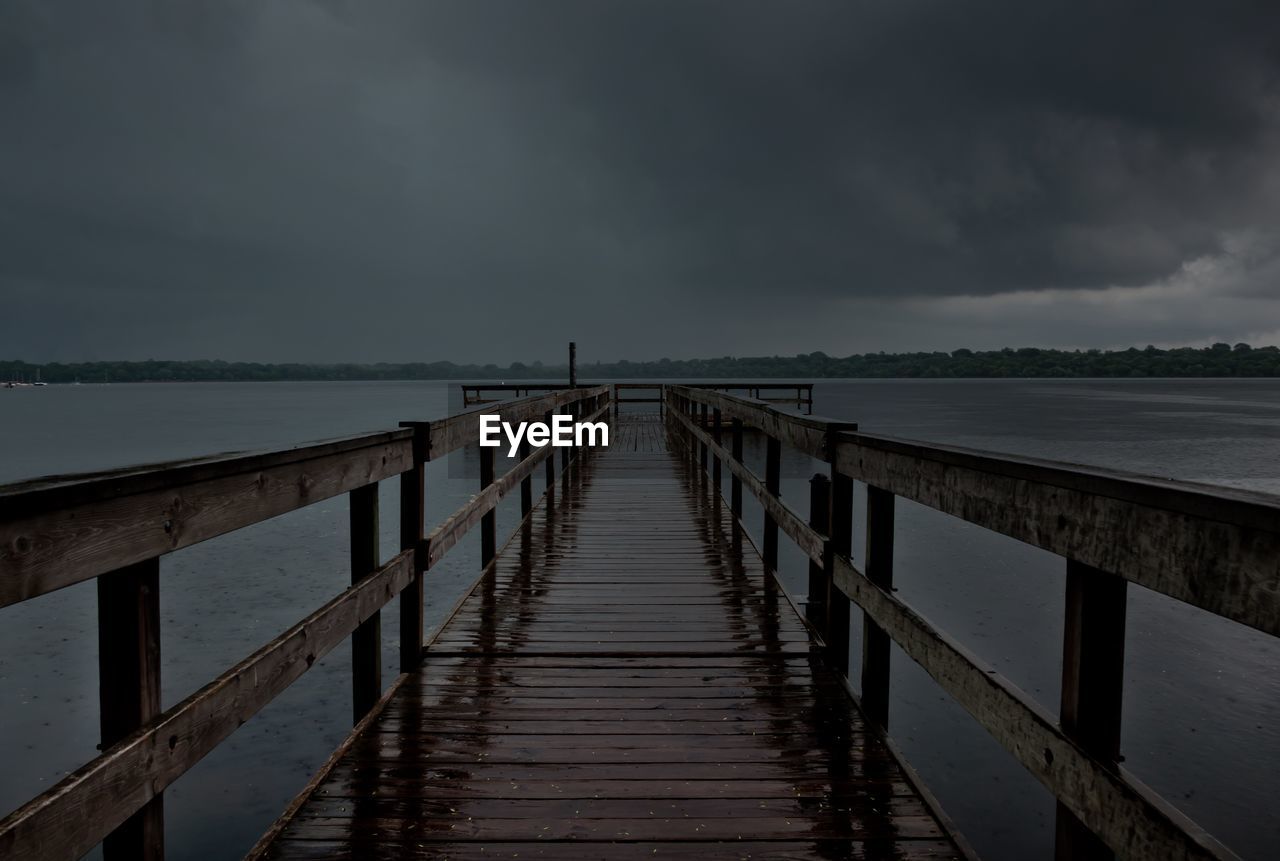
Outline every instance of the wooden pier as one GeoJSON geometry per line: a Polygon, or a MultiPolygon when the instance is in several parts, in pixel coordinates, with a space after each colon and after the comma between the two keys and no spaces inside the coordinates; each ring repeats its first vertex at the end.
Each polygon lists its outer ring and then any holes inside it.
{"type": "Polygon", "coordinates": [[[661,385],[662,416],[615,416],[612,388],[588,385],[500,402],[435,422],[407,422],[399,430],[259,455],[236,455],[0,487],[0,607],[96,578],[99,596],[102,754],[0,821],[0,858],[73,859],[103,842],[106,860],[163,858],[163,790],[325,655],[350,638],[354,731],[249,855],[254,858],[961,858],[970,852],[890,740],[888,707],[890,642],[919,664],[1058,799],[1057,858],[1202,859],[1235,856],[1120,766],[1125,594],[1130,581],[1273,635],[1280,634],[1280,507],[1274,497],[868,435],[849,424],[781,410],[771,403],[703,388],[661,385]],[[340,494],[349,495],[352,586],[168,711],[160,709],[159,594],[163,554],[340,494]],[[1067,570],[1062,712],[1054,717],[893,593],[894,503],[901,496],[1061,555],[1067,570]],[[526,449],[510,471],[496,475],[494,449],[481,449],[478,494],[428,533],[424,523],[425,464],[476,442],[481,412],[523,422],[559,413],[615,423],[608,450],[526,449]],[[439,631],[426,638],[422,614],[430,570],[473,528],[481,532],[481,576],[439,631]],[[387,561],[377,555],[378,481],[399,480],[401,551],[387,561]],[[782,448],[806,454],[818,468],[804,514],[779,495],[782,448]],[[809,559],[808,596],[799,606],[775,579],[779,540],[790,539],[809,559]],[[401,673],[387,686],[381,680],[380,608],[399,599],[401,673]],[[867,485],[866,558],[860,566],[851,559],[854,481],[867,485]],[[499,550],[494,508],[518,491],[521,523],[499,550]],[[755,496],[765,514],[758,548],[743,529],[743,494],[755,496]],[[742,460],[747,427],[765,437],[762,475],[742,460]],[[859,668],[848,667],[850,612],[864,614],[859,668]]]}
{"type": "Polygon", "coordinates": [[[426,651],[425,659],[254,855],[272,859],[333,858],[685,858],[804,857],[959,858],[956,849],[882,742],[864,728],[839,680],[723,505],[713,504],[651,430],[654,421],[623,424],[616,444],[572,474],[560,495],[526,522],[426,651]]]}
{"type": "MultiPolygon", "coordinates": [[[[730,382],[689,384],[695,388],[747,397],[766,403],[796,407],[810,415],[813,411],[813,383],[774,382],[730,382]]],[[[463,407],[494,403],[503,400],[563,390],[571,387],[565,384],[532,383],[500,383],[460,384],[463,407]]],[[[612,401],[617,413],[623,404],[655,404],[660,406],[663,402],[663,383],[637,383],[610,383],[612,401]]]]}

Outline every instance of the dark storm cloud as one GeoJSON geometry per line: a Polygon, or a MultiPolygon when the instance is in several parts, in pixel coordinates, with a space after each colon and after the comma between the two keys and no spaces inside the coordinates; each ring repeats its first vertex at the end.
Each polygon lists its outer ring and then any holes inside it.
{"type": "Polygon", "coordinates": [[[1225,337],[1280,331],[1280,312],[1271,300],[1280,226],[1280,12],[1273,3],[632,2],[171,2],[107,4],[11,1],[0,7],[0,295],[9,311],[0,323],[0,354],[34,357],[201,355],[272,359],[507,359],[546,356],[571,336],[594,344],[598,356],[954,347],[968,341],[1086,343],[1225,337]]]}

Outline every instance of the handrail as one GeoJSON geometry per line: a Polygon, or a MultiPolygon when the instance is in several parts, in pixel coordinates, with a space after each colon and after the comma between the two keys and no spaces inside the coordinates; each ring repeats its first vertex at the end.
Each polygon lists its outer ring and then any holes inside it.
{"type": "Polygon", "coordinates": [[[501,479],[493,476],[494,448],[481,448],[482,491],[427,539],[422,536],[424,464],[478,439],[479,415],[496,413],[505,421],[520,421],[565,411],[593,419],[609,416],[610,389],[597,385],[516,400],[430,422],[409,422],[401,429],[261,454],[236,454],[85,475],[39,479],[0,488],[0,607],[98,576],[102,637],[115,643],[118,620],[102,608],[119,607],[126,617],[146,620],[102,660],[103,753],[0,821],[0,857],[79,858],[103,840],[106,860],[163,858],[162,791],[347,637],[352,637],[354,717],[357,723],[381,691],[378,614],[395,596],[401,596],[401,667],[407,671],[421,662],[423,576],[475,522],[486,527],[481,569],[491,564],[495,507],[516,484],[522,484],[521,516],[527,519],[533,507],[532,470],[547,461],[547,494],[553,487],[555,469],[550,446],[529,453],[501,479]],[[176,706],[159,712],[158,557],[164,553],[346,492],[351,496],[353,585],[176,706]],[[401,477],[401,552],[383,564],[377,563],[377,481],[396,475],[401,477]]]}
{"type": "Polygon", "coordinates": [[[1176,599],[1275,636],[1280,636],[1280,498],[1258,493],[1134,475],[1116,471],[859,434],[840,436],[835,465],[843,474],[943,512],[1113,574],[1176,599]]]}
{"type": "Polygon", "coordinates": [[[402,473],[412,467],[414,431],[424,432],[429,442],[424,459],[436,459],[478,438],[480,414],[497,414],[505,421],[526,421],[584,398],[607,394],[607,387],[599,386],[504,402],[430,422],[409,422],[400,430],[363,435],[264,453],[238,453],[81,475],[43,478],[0,487],[0,608],[229,532],[402,473]]]}
{"type": "Polygon", "coordinates": [[[887,727],[889,639],[918,663],[1059,799],[1059,858],[1075,857],[1082,843],[1097,839],[1124,858],[1234,858],[1235,854],[1119,766],[1119,710],[1123,668],[1124,578],[1275,636],[1280,633],[1280,498],[1088,467],[869,435],[834,421],[785,413],[762,401],[672,385],[665,389],[667,419],[701,456],[704,470],[712,453],[717,476],[723,459],[733,474],[732,514],[741,521],[740,485],[745,484],[765,509],[765,563],[776,568],[776,536],[780,527],[810,559],[811,588],[825,576],[827,594],[811,595],[807,614],[826,639],[836,665],[847,650],[849,600],[863,610],[865,616],[861,703],[872,724],[887,727]],[[892,591],[893,500],[897,495],[1065,556],[1068,569],[1068,602],[1061,720],[1055,722],[1035,701],[933,625],[892,591]],[[741,462],[743,424],[761,429],[769,441],[766,472],[776,476],[780,441],[831,465],[831,479],[815,485],[813,521],[827,523],[826,533],[806,523],[780,499],[776,480],[761,479],[741,462]],[[852,479],[868,486],[867,574],[854,567],[847,551],[852,479]],[[709,423],[717,437],[724,417],[733,421],[734,444],[731,451],[705,430],[709,423]]]}

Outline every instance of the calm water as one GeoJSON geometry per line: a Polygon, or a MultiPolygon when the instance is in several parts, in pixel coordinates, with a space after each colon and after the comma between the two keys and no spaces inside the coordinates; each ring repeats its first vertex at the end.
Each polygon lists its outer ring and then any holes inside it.
{"type": "MultiPolygon", "coordinates": [[[[857,421],[866,430],[1280,493],[1280,381],[1143,381],[845,381],[820,383],[815,390],[818,413],[857,421]]],[[[1247,858],[1275,858],[1280,840],[1274,801],[1280,791],[1280,650],[1268,638],[1134,587],[1130,589],[1124,740],[1126,766],[1247,858]]],[[[440,417],[450,411],[449,383],[270,383],[83,386],[0,391],[0,481],[235,450],[273,447],[394,426],[400,419],[440,417]]],[[[342,589],[347,580],[345,500],[337,499],[174,553],[163,560],[162,613],[165,706],[173,705],[342,589]]],[[[902,596],[1055,712],[1058,706],[1064,577],[1060,559],[909,503],[899,502],[896,577],[902,596]]],[[[348,650],[341,646],[166,793],[170,858],[239,858],[344,736],[349,718],[348,650]]],[[[92,757],[97,733],[95,591],[84,583],[0,612],[0,808],[10,809],[92,757]]],[[[895,654],[891,733],[982,855],[994,858],[1050,857],[1053,805],[1047,793],[906,657],[895,654]]],[[[476,573],[474,536],[429,576],[429,624],[436,624],[476,573]]],[[[428,478],[429,522],[437,522],[475,492],[460,470],[432,463],[428,478]]],[[[803,501],[816,464],[798,456],[785,462],[784,496],[803,501]]],[[[384,613],[385,679],[393,678],[398,636],[396,612],[384,613]]],[[[395,552],[395,486],[383,491],[384,553],[395,552]]],[[[797,592],[803,588],[803,558],[783,552],[783,576],[797,592]]],[[[500,536],[517,520],[509,505],[500,512],[500,536]]]]}

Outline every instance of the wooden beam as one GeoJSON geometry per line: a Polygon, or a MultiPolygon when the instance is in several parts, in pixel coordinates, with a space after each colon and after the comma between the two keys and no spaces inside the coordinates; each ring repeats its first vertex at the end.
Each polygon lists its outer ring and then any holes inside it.
{"type": "Polygon", "coordinates": [[[722,493],[722,412],[717,408],[712,411],[712,427],[711,431],[714,444],[711,449],[713,453],[712,480],[718,493],[722,493]]]}
{"type": "Polygon", "coordinates": [[[1112,471],[843,433],[837,452],[837,469],[853,478],[1060,555],[1265,632],[1280,637],[1280,500],[1266,495],[1127,475],[1112,471]]]}
{"type": "Polygon", "coordinates": [[[289,512],[409,469],[412,458],[411,431],[376,434],[269,454],[227,457],[107,473],[63,481],[43,480],[0,488],[0,607],[15,603],[289,512]]]}
{"type": "Polygon", "coordinates": [[[415,434],[413,467],[400,475],[400,549],[414,552],[414,578],[400,595],[400,672],[408,672],[416,668],[421,661],[424,633],[424,573],[427,567],[425,555],[421,550],[424,536],[425,504],[425,461],[429,447],[428,430],[422,427],[415,434]]]}
{"type": "Polygon", "coordinates": [[[736,481],[747,488],[781,528],[811,560],[821,563],[823,556],[824,536],[813,530],[803,519],[780,499],[767,491],[765,484],[747,465],[706,434],[695,427],[678,411],[673,413],[685,432],[705,441],[711,450],[727,464],[736,481]]]}
{"type": "Polygon", "coordinates": [[[562,407],[606,390],[605,385],[572,389],[565,388],[543,395],[516,400],[505,400],[490,406],[463,412],[438,421],[403,424],[408,425],[426,424],[431,428],[431,459],[437,459],[459,448],[475,444],[479,437],[481,415],[497,415],[501,421],[515,423],[526,421],[541,420],[545,413],[559,411],[562,407]]]}
{"type": "Polygon", "coordinates": [[[735,523],[740,522],[742,515],[742,478],[737,468],[743,465],[743,434],[744,424],[740,418],[734,418],[732,422],[731,441],[732,448],[731,455],[731,468],[733,475],[731,482],[731,510],[735,523]]]}
{"type": "MultiPolygon", "coordinates": [[[[158,557],[98,577],[98,610],[101,749],[105,750],[134,732],[161,713],[159,577],[158,557]]],[[[161,861],[164,856],[163,795],[158,794],[103,839],[104,861],[161,861]]]]}
{"type": "MultiPolygon", "coordinates": [[[[1069,560],[1067,568],[1061,708],[1061,731],[1103,766],[1118,768],[1120,753],[1126,611],[1126,580],[1069,560]]],[[[1116,855],[1072,814],[1070,809],[1059,802],[1056,823],[1056,861],[1111,861],[1116,855]]]]}
{"type": "MultiPolygon", "coordinates": [[[[488,505],[481,515],[481,569],[486,568],[496,555],[496,497],[492,505],[488,505]]],[[[495,470],[495,448],[482,446],[479,450],[480,466],[479,480],[482,493],[494,484],[495,470]]]]}
{"type": "MultiPolygon", "coordinates": [[[[780,484],[781,442],[773,437],[766,437],[766,468],[764,486],[764,491],[771,500],[780,501],[780,484]]],[[[767,570],[776,571],[778,562],[778,522],[768,505],[764,509],[762,558],[767,570]]],[[[706,454],[706,442],[703,446],[704,466],[706,454]]],[[[702,408],[705,417],[706,404],[702,408]]]]}
{"type": "MultiPolygon", "coordinates": [[[[805,616],[816,629],[822,632],[825,641],[826,603],[828,589],[826,572],[831,569],[824,569],[823,560],[827,558],[828,541],[824,540],[822,552],[818,559],[810,558],[808,564],[808,592],[805,608],[805,616]]],[[[830,478],[825,474],[817,473],[810,480],[810,513],[809,524],[812,529],[824,536],[830,532],[830,478]]]]}
{"type": "MultiPolygon", "coordinates": [[[[832,468],[830,478],[831,483],[829,552],[824,561],[825,571],[834,572],[834,558],[838,556],[848,557],[852,553],[853,481],[832,468]]],[[[849,671],[850,623],[850,600],[838,587],[833,577],[829,575],[827,581],[825,639],[828,663],[847,678],[849,671]]]]}
{"type": "Polygon", "coordinates": [[[827,449],[828,432],[833,429],[855,429],[857,424],[785,412],[764,401],[751,398],[743,398],[697,387],[670,386],[675,393],[695,403],[721,409],[723,415],[756,428],[792,447],[821,460],[830,461],[827,449]]]}
{"type": "MultiPolygon", "coordinates": [[[[864,611],[861,680],[861,705],[865,716],[882,729],[888,728],[890,677],[890,636],[864,611]]],[[[882,589],[892,592],[893,584],[895,523],[894,494],[868,484],[867,495],[865,566],[868,579],[882,589]]]]}
{"type": "Polygon", "coordinates": [[[1135,861],[1190,861],[1194,859],[1236,859],[1235,854],[1126,772],[1097,761],[1064,734],[1041,706],[954,640],[938,630],[895,595],[872,583],[843,556],[836,556],[834,563],[835,582],[840,591],[864,609],[884,631],[1070,810],[1120,856],[1135,861]]]}
{"type": "Polygon", "coordinates": [[[372,575],[335,598],[221,676],[0,821],[0,858],[76,859],[84,855],[135,812],[139,810],[293,682],[408,584],[413,575],[413,554],[405,550],[372,575]]]}
{"type": "MultiPolygon", "coordinates": [[[[351,633],[353,725],[359,722],[381,696],[381,660],[380,653],[381,637],[380,612],[375,612],[351,633]]],[[[350,563],[351,581],[353,586],[375,573],[378,567],[379,545],[378,484],[369,484],[351,491],[349,495],[350,543],[350,563]]]]}
{"type": "MultiPolygon", "coordinates": [[[[521,492],[521,516],[522,520],[530,515],[533,505],[532,471],[520,480],[521,492]]],[[[532,452],[532,447],[526,438],[520,445],[519,454],[522,461],[528,458],[532,452]]]]}
{"type": "MultiPolygon", "coordinates": [[[[538,452],[546,458],[544,495],[551,499],[554,495],[555,487],[555,458],[551,457],[549,451],[538,452]]],[[[550,428],[553,420],[553,413],[549,411],[544,413],[543,420],[550,428]]]]}
{"type": "MultiPolygon", "coordinates": [[[[434,567],[453,546],[469,531],[473,528],[520,482],[536,468],[537,464],[545,459],[549,463],[547,493],[554,491],[553,456],[554,449],[549,445],[536,448],[532,454],[499,478],[494,479],[467,503],[452,514],[431,533],[426,540],[426,568],[434,567]]],[[[595,421],[607,412],[608,404],[587,417],[586,421],[595,421]]],[[[495,449],[480,449],[481,453],[495,449]]]]}
{"type": "MultiPolygon", "coordinates": [[[[709,449],[705,441],[700,444],[700,466],[703,472],[707,472],[709,464],[709,449]]],[[[700,405],[700,427],[705,431],[708,424],[708,405],[704,403],[700,405]]]]}

